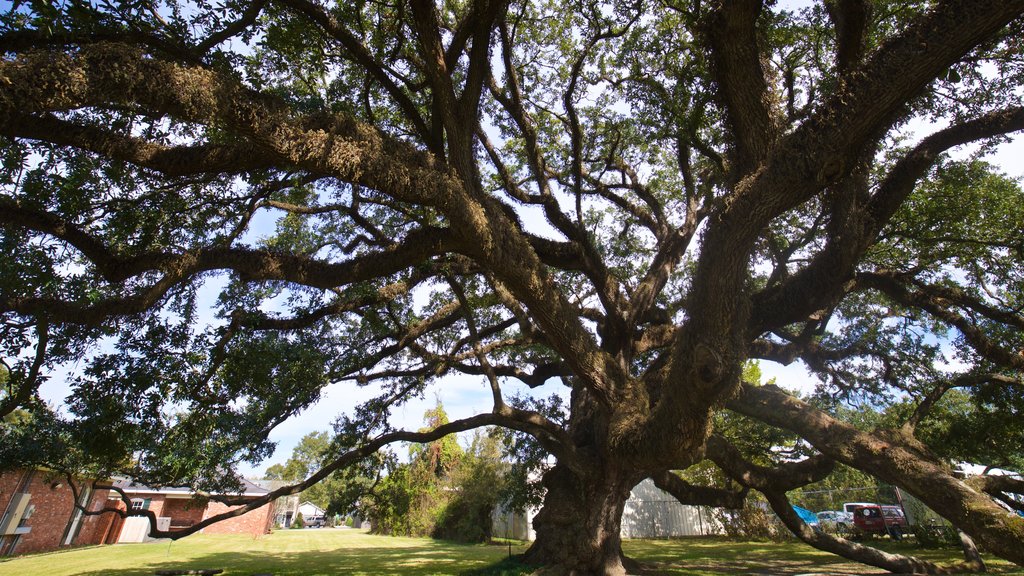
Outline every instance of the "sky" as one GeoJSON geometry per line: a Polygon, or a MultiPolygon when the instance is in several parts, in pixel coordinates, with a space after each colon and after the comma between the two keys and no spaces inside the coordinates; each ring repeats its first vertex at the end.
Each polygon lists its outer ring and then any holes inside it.
{"type": "MultiPolygon", "coordinates": [[[[310,432],[328,430],[336,417],[375,395],[374,387],[361,388],[350,382],[328,385],[318,402],[275,428],[269,438],[278,445],[274,455],[262,464],[239,466],[239,472],[248,477],[260,477],[268,466],[285,461],[301,438],[310,432]]],[[[423,426],[423,413],[441,400],[451,420],[467,417],[490,409],[490,391],[483,377],[460,375],[450,375],[429,387],[425,396],[408,402],[394,411],[392,423],[399,428],[415,430],[423,426]]],[[[764,379],[776,379],[779,384],[791,389],[809,390],[815,382],[799,362],[786,366],[770,362],[761,362],[764,379]]],[[[1000,145],[987,159],[1009,175],[1024,180],[1024,138],[1017,136],[1009,143],[1000,145]]],[[[69,367],[64,371],[56,373],[40,390],[42,397],[53,404],[61,404],[69,389],[66,380],[67,371],[72,371],[77,367],[69,367]]],[[[567,389],[556,380],[552,380],[531,393],[536,396],[546,396],[556,393],[567,395],[567,389]]],[[[526,390],[525,386],[509,381],[503,385],[506,398],[517,392],[526,390]]],[[[927,135],[934,127],[917,125],[912,128],[921,136],[927,135]]],[[[808,2],[783,2],[784,7],[802,6],[808,2]]],[[[957,151],[956,155],[965,155],[970,149],[957,151]]]]}

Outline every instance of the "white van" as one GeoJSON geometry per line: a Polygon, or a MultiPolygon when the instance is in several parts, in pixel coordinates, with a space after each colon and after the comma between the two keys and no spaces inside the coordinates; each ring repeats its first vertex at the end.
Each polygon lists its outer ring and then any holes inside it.
{"type": "Polygon", "coordinates": [[[853,502],[849,503],[843,503],[843,510],[851,515],[857,508],[865,506],[876,506],[877,504],[869,502],[853,502]]]}

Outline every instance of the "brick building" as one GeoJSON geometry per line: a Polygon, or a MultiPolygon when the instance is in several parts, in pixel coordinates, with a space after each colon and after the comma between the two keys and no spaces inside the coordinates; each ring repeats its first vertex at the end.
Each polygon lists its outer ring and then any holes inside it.
{"type": "MultiPolygon", "coordinates": [[[[141,542],[148,538],[150,524],[147,516],[131,516],[124,518],[114,511],[95,515],[82,514],[74,505],[74,493],[63,476],[46,470],[16,470],[0,473],[0,556],[47,551],[69,546],[108,544],[123,542],[141,542]]],[[[131,500],[132,509],[153,511],[158,519],[158,527],[167,530],[182,529],[232,508],[214,501],[204,502],[194,499],[194,494],[190,489],[173,487],[157,489],[122,480],[115,482],[131,500]]],[[[248,534],[259,536],[269,532],[273,517],[272,504],[208,526],[201,531],[210,534],[248,534]]],[[[92,490],[90,481],[76,480],[80,490],[80,500],[90,512],[105,509],[127,510],[118,492],[106,489],[92,490]]],[[[242,497],[257,498],[268,491],[246,481],[242,497]]]]}
{"type": "MultiPolygon", "coordinates": [[[[0,556],[51,550],[66,546],[99,544],[109,540],[119,525],[119,517],[113,512],[96,515],[86,515],[74,507],[74,493],[64,477],[50,471],[17,469],[0,474],[0,556]]],[[[85,504],[87,510],[96,511],[103,509],[108,503],[108,490],[92,490],[88,481],[80,481],[80,502],[85,504]]]]}
{"type": "MultiPolygon", "coordinates": [[[[130,498],[133,510],[151,510],[158,519],[158,527],[165,530],[180,530],[191,526],[208,518],[227,511],[232,507],[211,500],[207,502],[197,499],[191,489],[182,487],[153,488],[122,479],[115,484],[130,498]]],[[[249,534],[257,537],[269,532],[273,518],[272,505],[267,505],[247,513],[212,524],[201,530],[204,534],[249,534]]],[[[150,527],[146,517],[128,518],[117,537],[118,542],[143,541],[150,527]]],[[[266,494],[267,490],[243,480],[243,490],[240,497],[253,499],[266,494]]],[[[116,492],[112,492],[110,498],[120,498],[116,492]]]]}

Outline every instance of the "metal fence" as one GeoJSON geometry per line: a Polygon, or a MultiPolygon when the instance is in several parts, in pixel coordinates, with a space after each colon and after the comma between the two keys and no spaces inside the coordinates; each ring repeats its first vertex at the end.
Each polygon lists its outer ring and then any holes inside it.
{"type": "Polygon", "coordinates": [[[621,534],[623,538],[670,538],[674,537],[715,535],[724,533],[723,527],[712,513],[710,507],[683,505],[667,493],[656,487],[651,479],[647,479],[633,488],[630,499],[626,503],[622,519],[621,534]]]}
{"type": "MultiPolygon", "coordinates": [[[[723,527],[708,507],[688,506],[681,504],[670,495],[656,487],[651,479],[647,479],[634,487],[624,509],[621,526],[621,537],[626,538],[666,538],[724,534],[723,527]]],[[[534,540],[532,522],[536,510],[528,510],[524,515],[497,508],[492,515],[492,533],[494,537],[528,540],[534,540]]]]}

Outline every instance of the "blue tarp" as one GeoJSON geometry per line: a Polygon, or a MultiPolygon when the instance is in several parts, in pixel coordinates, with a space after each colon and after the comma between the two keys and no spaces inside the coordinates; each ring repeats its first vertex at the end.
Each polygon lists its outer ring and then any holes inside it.
{"type": "Polygon", "coordinates": [[[809,525],[814,526],[818,525],[818,519],[815,513],[801,507],[793,506],[794,511],[798,514],[803,521],[809,525]]]}

